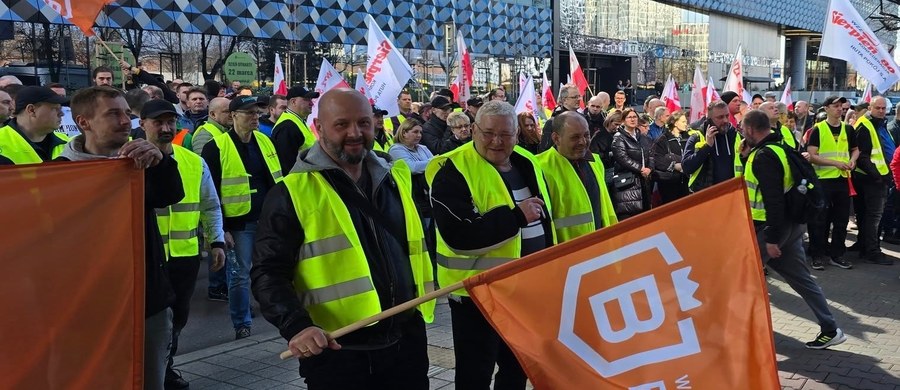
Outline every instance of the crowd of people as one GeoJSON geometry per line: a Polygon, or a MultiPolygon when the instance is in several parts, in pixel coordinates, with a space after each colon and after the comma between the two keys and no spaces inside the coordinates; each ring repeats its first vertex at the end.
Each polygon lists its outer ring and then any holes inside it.
{"type": "MultiPolygon", "coordinates": [[[[251,293],[265,318],[280,329],[293,354],[301,359],[300,372],[310,389],[367,388],[374,382],[385,388],[428,389],[425,324],[434,319],[434,300],[335,340],[329,332],[499,265],[611,225],[735,177],[745,177],[764,262],[784,276],[813,309],[822,330],[806,347],[822,349],[844,341],[821,290],[805,266],[851,268],[844,243],[852,204],[860,234],[853,249],[867,262],[891,265],[880,249],[880,239],[900,241],[894,206],[900,159],[894,140],[900,121],[887,121],[885,98],[878,96],[865,106],[851,107],[845,98],[830,97],[815,111],[804,101],[790,109],[759,94],[747,105],[734,92],[725,92],[696,124],[682,111],[670,112],[659,98],[649,97],[642,108],[627,106],[624,88],[612,95],[602,92],[588,98],[572,84],[560,88],[557,109],[516,114],[502,87],[459,104],[450,89],[437,90],[427,102],[414,103],[408,91],[397,96],[399,115],[390,116],[354,89],[337,89],[321,94],[296,85],[284,95],[260,96],[234,82],[228,88],[213,80],[197,86],[177,80],[164,84],[136,66],[121,64],[131,83],[124,92],[112,86],[112,70],[101,66],[93,71],[94,86],[78,90],[70,99],[59,85],[23,86],[13,78],[0,77],[0,164],[31,164],[57,160],[131,159],[146,172],[146,291],[145,380],[149,389],[184,389],[190,385],[171,367],[180,334],[186,323],[202,257],[209,257],[208,299],[227,302],[236,340],[252,335],[251,293]],[[804,246],[804,226],[786,221],[782,194],[793,184],[783,150],[801,151],[812,165],[827,196],[827,211],[809,223],[809,246],[804,246]],[[81,133],[70,139],[59,131],[65,105],[81,133]],[[309,120],[315,103],[319,117],[309,120]]],[[[492,328],[463,288],[449,295],[456,363],[456,387],[471,389],[509,389],[524,389],[527,377],[510,349],[492,328]]]]}

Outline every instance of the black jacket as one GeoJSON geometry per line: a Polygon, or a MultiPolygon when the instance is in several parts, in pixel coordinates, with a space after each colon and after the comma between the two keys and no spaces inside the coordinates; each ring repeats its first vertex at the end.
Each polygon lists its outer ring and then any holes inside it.
{"type": "Polygon", "coordinates": [[[689,193],[687,184],[688,182],[688,176],[682,172],[675,171],[675,164],[682,162],[682,154],[684,146],[689,138],[687,132],[683,132],[677,137],[670,131],[666,131],[654,142],[651,154],[651,165],[654,171],[652,177],[657,184],[664,203],[686,196],[689,193]]]}
{"type": "Polygon", "coordinates": [[[616,133],[611,133],[604,128],[593,133],[590,144],[590,148],[591,152],[599,155],[601,160],[606,168],[609,169],[614,166],[614,161],[612,153],[612,147],[613,135],[616,133]]]}
{"type": "MultiPolygon", "coordinates": [[[[499,207],[482,214],[475,209],[469,187],[465,179],[452,162],[448,159],[436,174],[432,182],[431,195],[434,219],[442,237],[451,248],[462,251],[482,251],[520,234],[520,229],[526,227],[528,223],[523,212],[517,207],[499,207]]],[[[534,176],[530,161],[514,152],[510,160],[522,173],[532,194],[538,194],[537,180],[534,176]]],[[[547,247],[553,246],[552,231],[549,218],[544,217],[542,221],[547,247]]],[[[549,201],[544,194],[538,195],[545,203],[549,201]]],[[[544,207],[544,216],[550,215],[544,207]]],[[[497,190],[506,191],[506,188],[497,190]]]]}
{"type": "Polygon", "coordinates": [[[560,104],[552,111],[551,118],[546,121],[542,129],[542,136],[540,144],[538,148],[539,153],[545,151],[554,146],[551,138],[553,118],[564,112],[570,111],[560,104]]]}
{"type": "MultiPolygon", "coordinates": [[[[339,195],[347,207],[369,265],[371,275],[383,310],[415,298],[415,286],[409,260],[409,249],[405,235],[406,227],[399,192],[385,161],[370,152],[365,158],[366,170],[364,174],[370,178],[373,192],[360,201],[350,200],[363,198],[361,191],[351,178],[329,158],[317,143],[311,148],[300,153],[296,171],[320,171],[339,195]],[[384,221],[358,205],[361,201],[369,202],[404,237],[396,237],[384,221]]],[[[304,230],[298,218],[285,183],[279,183],[270,193],[265,202],[256,236],[251,273],[253,295],[260,303],[261,311],[265,318],[277,327],[284,338],[289,340],[303,329],[315,325],[301,302],[293,285],[295,270],[304,238],[304,230]]],[[[400,339],[400,325],[415,314],[415,310],[410,310],[337,339],[344,349],[374,349],[393,344],[400,339]]],[[[308,207],[329,207],[322,199],[308,199],[308,207]]]]}
{"type": "MultiPolygon", "coordinates": [[[[271,138],[273,143],[284,173],[288,173],[296,162],[300,147],[305,143],[305,137],[297,125],[292,120],[285,120],[272,128],[272,133],[271,138]]],[[[291,114],[286,112],[285,114],[291,114]]]]}
{"type": "MultiPolygon", "coordinates": [[[[859,156],[857,162],[857,167],[866,173],[859,175],[854,175],[852,179],[879,184],[891,183],[891,177],[890,170],[887,175],[882,175],[878,172],[877,168],[871,160],[872,151],[874,146],[869,131],[861,124],[856,125],[856,144],[859,151],[859,156]]],[[[877,130],[881,123],[885,119],[869,118],[877,130]]],[[[885,161],[886,164],[890,164],[890,161],[885,161]]]]}
{"type": "MultiPolygon", "coordinates": [[[[24,134],[20,128],[16,118],[11,118],[5,126],[9,126],[20,135],[25,142],[28,143],[35,152],[44,162],[53,160],[52,152],[57,146],[66,144],[66,142],[56,136],[52,133],[46,135],[44,140],[38,143],[33,142],[24,134]]],[[[3,150],[0,150],[0,154],[2,154],[3,150]]]]}
{"type": "Polygon", "coordinates": [[[165,100],[171,103],[176,104],[180,103],[180,100],[175,92],[170,89],[166,84],[149,73],[143,70],[138,73],[135,80],[139,83],[156,86],[162,90],[165,100]]]}
{"type": "Polygon", "coordinates": [[[638,130],[635,131],[636,139],[629,134],[623,127],[613,136],[612,149],[616,174],[634,174],[634,184],[627,187],[617,188],[613,185],[612,201],[617,215],[621,219],[638,214],[649,208],[649,200],[646,187],[647,183],[641,174],[641,169],[645,167],[650,168],[650,146],[649,139],[638,130]]]}
{"type": "Polygon", "coordinates": [[[421,144],[425,145],[434,155],[437,155],[445,153],[450,150],[443,150],[448,147],[444,143],[448,138],[449,133],[451,139],[455,139],[452,135],[446,122],[435,115],[433,113],[430,118],[423,126],[421,144]]]}
{"type": "Polygon", "coordinates": [[[780,244],[787,224],[783,186],[784,169],[778,156],[768,148],[763,148],[767,144],[781,144],[782,138],[779,133],[773,133],[765,138],[754,148],[757,152],[751,168],[759,183],[758,187],[766,210],[766,222],[753,221],[759,233],[760,227],[765,237],[765,243],[780,244]]]}
{"type": "MultiPolygon", "coordinates": [[[[701,169],[698,179],[690,189],[695,192],[712,185],[723,182],[734,177],[734,155],[740,151],[735,151],[735,139],[738,135],[736,129],[729,124],[725,124],[724,131],[720,130],[715,138],[714,147],[707,143],[698,149],[694,148],[700,137],[694,135],[690,137],[685,147],[682,160],[684,173],[689,176],[701,169]]],[[[707,129],[705,125],[696,130],[705,133],[707,129]]]]}

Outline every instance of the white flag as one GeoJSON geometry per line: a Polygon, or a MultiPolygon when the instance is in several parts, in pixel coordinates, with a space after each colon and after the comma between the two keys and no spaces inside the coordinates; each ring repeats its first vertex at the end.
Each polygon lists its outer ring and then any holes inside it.
{"type": "Polygon", "coordinates": [[[519,72],[519,89],[520,93],[524,90],[525,86],[526,81],[527,83],[527,78],[524,72],[519,72]]]}
{"type": "Polygon", "coordinates": [[[886,47],[882,45],[871,29],[857,11],[848,0],[831,0],[825,22],[821,45],[820,55],[845,60],[857,70],[862,77],[870,81],[879,91],[888,91],[900,78],[897,65],[886,47]]]}
{"type": "MultiPolygon", "coordinates": [[[[350,88],[349,84],[345,81],[341,75],[326,58],[323,57],[316,85],[314,91],[320,93],[318,94],[323,95],[328,91],[334,88],[350,88]]],[[[311,113],[306,122],[309,125],[315,124],[314,120],[318,115],[318,110],[317,99],[313,99],[313,105],[311,113]]]]}
{"type": "Polygon", "coordinates": [[[461,30],[457,30],[457,48],[459,60],[459,93],[455,95],[459,104],[465,104],[471,96],[470,89],[474,81],[474,70],[470,53],[468,51],[461,30]]]}
{"type": "Polygon", "coordinates": [[[785,84],[785,88],[781,97],[780,102],[785,104],[789,111],[793,111],[792,89],[791,88],[791,78],[790,76],[785,84]]]}
{"type": "Polygon", "coordinates": [[[276,53],[273,81],[274,89],[274,94],[283,95],[287,95],[288,89],[286,84],[283,70],[279,54],[276,53]]]}
{"type": "Polygon", "coordinates": [[[516,115],[523,112],[529,112],[535,117],[535,123],[538,123],[536,96],[536,94],[533,81],[531,76],[528,76],[521,92],[516,103],[515,108],[516,115]]]}
{"type": "Polygon", "coordinates": [[[380,29],[371,15],[366,16],[368,31],[367,37],[368,53],[368,59],[364,77],[370,100],[379,108],[387,111],[389,116],[395,116],[399,114],[397,99],[400,93],[413,74],[413,70],[399,51],[380,29]]]}
{"type": "Polygon", "coordinates": [[[728,73],[725,84],[723,88],[723,92],[731,91],[734,92],[745,101],[749,103],[753,99],[748,100],[746,97],[747,93],[744,89],[743,84],[743,69],[742,50],[742,46],[739,44],[736,54],[728,73]]]}
{"type": "Polygon", "coordinates": [[[706,108],[708,104],[706,100],[706,89],[707,89],[705,81],[699,66],[696,66],[691,92],[689,124],[697,121],[702,117],[706,115],[706,108]]]}
{"type": "Polygon", "coordinates": [[[870,103],[872,98],[872,83],[867,83],[867,84],[862,96],[861,101],[866,103],[870,103]]]}
{"type": "Polygon", "coordinates": [[[706,98],[707,104],[717,100],[721,100],[721,97],[718,93],[715,86],[714,81],[710,75],[709,77],[707,87],[706,98]]]}

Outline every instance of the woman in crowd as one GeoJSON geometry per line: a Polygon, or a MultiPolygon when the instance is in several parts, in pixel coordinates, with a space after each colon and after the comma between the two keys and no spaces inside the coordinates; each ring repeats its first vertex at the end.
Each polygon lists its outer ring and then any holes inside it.
{"type": "Polygon", "coordinates": [[[666,130],[654,143],[651,155],[651,160],[654,171],[654,178],[662,199],[662,204],[668,203],[688,195],[688,176],[683,173],[681,161],[684,147],[689,137],[687,131],[688,119],[683,111],[676,111],[669,119],[666,125],[666,130]]]}
{"type": "Polygon", "coordinates": [[[533,115],[529,112],[523,112],[517,115],[518,123],[518,146],[519,146],[527,150],[533,154],[537,154],[539,145],[541,140],[541,136],[538,132],[536,123],[533,115]]]}
{"type": "Polygon", "coordinates": [[[633,108],[627,108],[622,112],[624,121],[622,126],[613,137],[612,150],[615,166],[613,180],[613,203],[619,222],[649,209],[650,199],[648,188],[649,184],[648,180],[652,171],[649,162],[649,143],[646,135],[642,134],[638,126],[638,114],[633,108]]]}
{"type": "Polygon", "coordinates": [[[440,154],[444,154],[456,149],[471,140],[471,124],[467,115],[463,112],[453,112],[448,115],[446,122],[450,131],[441,142],[439,150],[434,153],[440,154]]]}
{"type": "Polygon", "coordinates": [[[426,237],[426,244],[432,259],[435,259],[435,228],[432,222],[431,206],[429,196],[429,189],[424,174],[427,165],[433,157],[432,152],[426,147],[420,144],[422,137],[422,123],[415,119],[407,119],[397,128],[395,136],[395,142],[390,148],[388,152],[395,160],[404,160],[411,169],[413,185],[413,198],[419,211],[426,237]]]}

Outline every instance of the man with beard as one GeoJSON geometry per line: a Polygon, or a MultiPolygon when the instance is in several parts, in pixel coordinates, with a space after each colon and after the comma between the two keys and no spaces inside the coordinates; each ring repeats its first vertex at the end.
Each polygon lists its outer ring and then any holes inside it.
{"type": "Polygon", "coordinates": [[[296,161],[298,152],[309,148],[315,143],[316,139],[315,133],[310,130],[306,121],[312,111],[313,104],[312,99],[319,98],[319,93],[307,90],[301,86],[295,86],[290,88],[287,95],[288,107],[279,117],[272,130],[272,141],[275,146],[280,164],[285,170],[289,170],[296,161]]]}
{"type": "Polygon", "coordinates": [[[683,172],[689,176],[689,186],[692,192],[696,192],[715,184],[723,182],[739,175],[743,168],[739,156],[741,137],[737,130],[728,121],[728,115],[729,105],[722,101],[714,101],[707,106],[708,118],[699,129],[688,131],[691,135],[686,144],[682,162],[683,172]]]}
{"type": "MultiPolygon", "coordinates": [[[[63,114],[61,104],[69,102],[67,98],[58,95],[49,88],[43,87],[29,86],[22,89],[17,95],[15,116],[4,126],[0,128],[0,154],[15,164],[31,164],[49,161],[59,156],[68,140],[64,134],[56,131],[60,126],[63,114]]],[[[7,94],[0,92],[3,96],[7,94]]]]}
{"type": "Polygon", "coordinates": [[[321,136],[319,142],[300,153],[294,168],[281,184],[272,189],[263,209],[252,271],[254,296],[260,302],[263,315],[280,330],[294,356],[300,358],[300,373],[310,390],[375,388],[425,390],[429,388],[425,322],[432,322],[435,302],[431,301],[336,339],[329,334],[344,326],[373,315],[433,290],[432,266],[424,246],[424,233],[412,195],[412,181],[409,167],[401,160],[390,163],[371,151],[374,143],[373,111],[366,98],[356,90],[342,88],[329,90],[319,101],[319,115],[315,122],[321,136]]]}
{"type": "Polygon", "coordinates": [[[163,239],[165,252],[168,259],[168,275],[174,291],[172,342],[166,369],[165,384],[166,389],[186,389],[190,384],[172,369],[173,357],[177,352],[178,341],[180,333],[187,323],[191,300],[200,267],[200,245],[196,232],[202,220],[206,242],[210,243],[211,272],[215,272],[223,268],[225,260],[221,207],[208,167],[200,156],[185,148],[172,143],[175,135],[177,114],[172,104],[163,100],[154,100],[147,103],[142,110],[140,126],[144,131],[148,140],[168,156],[172,156],[176,161],[185,196],[179,203],[156,210],[157,220],[163,239]]]}
{"type": "Polygon", "coordinates": [[[250,291],[250,268],[257,226],[263,203],[269,190],[282,180],[282,170],[272,141],[257,129],[260,111],[264,108],[253,96],[240,96],[231,101],[229,108],[233,121],[233,130],[216,137],[203,148],[202,156],[209,166],[223,209],[226,248],[232,252],[228,255],[229,289],[228,302],[236,340],[251,336],[250,291]]]}
{"type": "Polygon", "coordinates": [[[604,129],[604,123],[607,116],[606,108],[608,105],[609,97],[606,92],[600,92],[599,94],[591,98],[588,102],[587,111],[585,114],[585,118],[588,122],[590,135],[592,137],[599,131],[604,129]]]}

